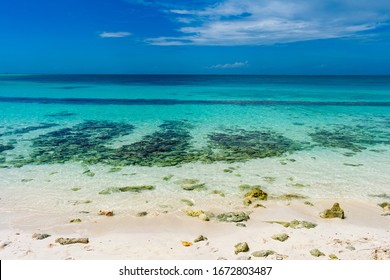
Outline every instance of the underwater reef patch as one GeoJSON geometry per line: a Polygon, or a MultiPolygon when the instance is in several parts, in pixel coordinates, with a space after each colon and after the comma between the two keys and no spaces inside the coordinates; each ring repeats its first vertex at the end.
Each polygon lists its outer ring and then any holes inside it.
{"type": "Polygon", "coordinates": [[[197,159],[191,152],[191,144],[190,142],[192,138],[189,131],[191,125],[185,121],[166,121],[159,126],[159,130],[151,134],[144,136],[142,140],[129,145],[125,145],[113,151],[113,155],[111,156],[112,164],[119,165],[159,166],[174,166],[185,163],[196,161],[197,159]]]}
{"type": "Polygon", "coordinates": [[[250,131],[242,129],[237,130],[227,130],[223,132],[217,132],[209,134],[209,146],[213,151],[207,159],[210,161],[221,161],[228,162],[245,161],[250,159],[272,157],[278,157],[288,153],[292,153],[302,149],[301,143],[289,139],[278,133],[269,130],[261,131],[250,131]]]}
{"type": "Polygon", "coordinates": [[[86,121],[69,128],[65,128],[44,134],[37,137],[32,140],[32,151],[29,158],[16,162],[19,164],[47,164],[64,163],[68,161],[75,161],[88,164],[101,163],[110,155],[110,149],[106,145],[117,137],[129,134],[135,127],[130,124],[119,123],[104,121],[86,121]]]}
{"type": "Polygon", "coordinates": [[[333,128],[329,129],[322,128],[318,128],[313,132],[309,133],[309,135],[315,143],[323,147],[349,149],[353,152],[360,152],[365,149],[369,146],[380,144],[390,144],[390,134],[370,128],[361,126],[354,126],[338,125],[333,128]]]}

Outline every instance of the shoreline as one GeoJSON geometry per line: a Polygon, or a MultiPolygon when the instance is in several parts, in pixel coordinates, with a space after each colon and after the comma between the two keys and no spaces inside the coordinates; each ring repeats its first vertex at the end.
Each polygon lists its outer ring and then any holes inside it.
{"type": "MultiPolygon", "coordinates": [[[[338,259],[349,260],[390,259],[390,218],[388,209],[383,209],[375,203],[361,200],[344,199],[310,199],[314,206],[304,204],[302,200],[279,200],[259,201],[267,208],[236,207],[230,211],[247,213],[251,219],[242,222],[247,227],[239,227],[233,222],[221,222],[214,215],[208,222],[195,217],[191,217],[180,211],[163,214],[154,213],[142,217],[126,214],[116,214],[112,217],[100,216],[96,213],[96,217],[77,223],[58,223],[55,218],[51,223],[43,220],[56,214],[35,213],[29,215],[25,213],[3,213],[0,232],[0,259],[37,259],[41,260],[86,259],[173,260],[262,259],[313,260],[330,259],[329,255],[335,255],[338,259]],[[332,206],[337,201],[345,212],[345,219],[334,218],[326,219],[320,217],[318,213],[332,206]],[[305,221],[318,225],[314,228],[293,228],[274,223],[266,223],[266,221],[290,222],[294,220],[305,221]],[[61,237],[66,238],[89,238],[89,244],[60,245],[54,241],[61,237]],[[248,243],[249,251],[235,254],[235,245],[242,242],[248,243]],[[275,252],[265,257],[256,257],[251,254],[269,250],[275,252]],[[278,234],[288,234],[288,239],[283,242],[271,238],[278,234]],[[31,236],[38,234],[50,234],[48,238],[39,241],[31,236]],[[316,248],[325,255],[316,257],[309,252],[316,248]],[[208,240],[193,242],[200,235],[204,236],[208,240]],[[184,247],[181,241],[192,242],[192,246],[184,247]]],[[[209,207],[211,208],[202,210],[217,214],[229,212],[225,209],[209,207]]]]}

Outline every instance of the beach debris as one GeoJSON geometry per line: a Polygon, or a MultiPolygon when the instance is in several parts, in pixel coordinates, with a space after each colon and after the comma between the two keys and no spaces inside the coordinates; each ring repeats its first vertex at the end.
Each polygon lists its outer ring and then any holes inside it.
{"type": "Polygon", "coordinates": [[[249,215],[244,212],[227,212],[225,213],[224,213],[217,215],[217,219],[221,222],[235,222],[235,223],[249,220],[250,219],[249,215]]]}
{"type": "Polygon", "coordinates": [[[284,233],[282,234],[276,234],[271,237],[272,239],[283,242],[287,240],[289,237],[289,235],[284,233]]]}
{"type": "Polygon", "coordinates": [[[87,238],[61,238],[63,237],[55,239],[57,240],[54,241],[62,245],[67,245],[79,243],[83,244],[87,244],[89,243],[89,239],[87,238]]]}
{"type": "Polygon", "coordinates": [[[372,259],[375,260],[389,260],[390,258],[390,248],[384,248],[378,247],[380,248],[374,248],[376,249],[372,250],[372,259]]]}
{"type": "Polygon", "coordinates": [[[135,215],[138,217],[143,217],[148,215],[148,212],[144,211],[140,212],[139,212],[135,215]]]}
{"type": "Polygon", "coordinates": [[[111,187],[101,191],[98,193],[101,194],[105,195],[107,194],[123,192],[132,192],[139,193],[143,191],[150,190],[154,190],[155,188],[154,186],[150,185],[142,185],[138,186],[134,186],[118,187],[111,187]]]}
{"type": "Polygon", "coordinates": [[[182,245],[186,247],[192,246],[194,244],[191,242],[185,241],[181,241],[182,245]]]}
{"type": "Polygon", "coordinates": [[[81,221],[81,219],[77,218],[76,219],[72,219],[68,222],[73,223],[80,223],[81,221]]]}
{"type": "Polygon", "coordinates": [[[7,241],[5,242],[0,243],[0,249],[3,249],[12,243],[9,241],[7,241]]]}
{"type": "Polygon", "coordinates": [[[181,199],[181,203],[182,202],[189,206],[194,206],[194,203],[191,201],[187,199],[181,199]]]}
{"type": "Polygon", "coordinates": [[[239,243],[234,246],[235,250],[234,251],[236,255],[242,252],[247,252],[249,251],[249,247],[247,243],[246,242],[243,242],[239,243]]]}
{"type": "Polygon", "coordinates": [[[114,212],[111,210],[100,210],[99,213],[99,215],[106,216],[114,216],[114,212]]]}
{"type": "Polygon", "coordinates": [[[252,256],[257,257],[261,257],[265,258],[271,255],[277,254],[276,253],[276,252],[272,250],[263,250],[259,251],[256,251],[252,253],[252,256]]]}
{"type": "Polygon", "coordinates": [[[310,250],[310,253],[311,255],[316,257],[325,256],[325,254],[317,249],[314,249],[310,250]]]}
{"type": "Polygon", "coordinates": [[[314,228],[318,225],[316,224],[311,222],[305,221],[294,220],[290,222],[278,221],[265,221],[266,223],[275,224],[273,223],[279,224],[287,228],[289,227],[295,229],[299,229],[304,228],[309,229],[314,228]]]}
{"type": "Polygon", "coordinates": [[[310,206],[314,206],[314,204],[308,201],[305,201],[304,204],[310,206]]]}
{"type": "Polygon", "coordinates": [[[208,240],[208,238],[202,235],[199,235],[198,237],[194,239],[194,243],[195,243],[208,240]]]}
{"type": "Polygon", "coordinates": [[[327,256],[331,259],[329,260],[338,260],[339,259],[335,254],[331,254],[327,256]]]}
{"type": "Polygon", "coordinates": [[[34,233],[32,236],[33,239],[42,240],[47,238],[51,236],[51,235],[44,233],[42,234],[38,233],[34,233]]]}
{"type": "Polygon", "coordinates": [[[344,214],[344,210],[340,207],[339,203],[334,203],[332,207],[332,208],[324,210],[324,211],[320,213],[320,217],[323,218],[338,218],[343,219],[345,218],[344,214]]]}

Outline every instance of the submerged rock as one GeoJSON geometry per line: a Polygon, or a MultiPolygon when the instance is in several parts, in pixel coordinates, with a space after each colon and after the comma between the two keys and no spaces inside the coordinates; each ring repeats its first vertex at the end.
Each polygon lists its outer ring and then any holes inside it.
{"type": "Polygon", "coordinates": [[[199,217],[202,213],[203,214],[205,213],[201,210],[188,210],[185,212],[187,216],[195,217],[199,217]]]}
{"type": "Polygon", "coordinates": [[[61,238],[63,237],[55,239],[57,240],[54,241],[62,245],[67,245],[79,243],[83,244],[87,244],[89,243],[89,239],[87,238],[61,238]]]}
{"type": "Polygon", "coordinates": [[[133,192],[137,193],[148,190],[154,190],[155,188],[154,186],[150,185],[143,185],[139,186],[135,186],[119,187],[111,187],[106,189],[99,192],[99,194],[108,194],[122,192],[133,192]]]}
{"type": "Polygon", "coordinates": [[[289,235],[284,233],[282,234],[277,234],[272,236],[271,238],[275,240],[283,242],[287,240],[289,237],[289,235]]]}
{"type": "Polygon", "coordinates": [[[42,240],[47,238],[51,236],[51,235],[43,233],[43,234],[34,233],[32,236],[33,239],[42,240]]]}
{"type": "Polygon", "coordinates": [[[390,207],[390,203],[388,202],[384,202],[377,205],[384,209],[387,208],[389,208],[390,207]]]}
{"type": "Polygon", "coordinates": [[[316,257],[325,256],[325,254],[317,249],[314,249],[310,250],[310,253],[311,255],[316,257]]]}
{"type": "Polygon", "coordinates": [[[217,219],[221,222],[235,222],[235,223],[249,220],[250,219],[249,215],[244,212],[226,212],[228,213],[224,213],[217,215],[217,219]]]}
{"type": "Polygon", "coordinates": [[[280,199],[285,200],[300,199],[303,199],[308,198],[306,196],[298,194],[285,194],[283,195],[282,195],[276,198],[280,199]]]}
{"type": "Polygon", "coordinates": [[[320,217],[323,218],[338,218],[343,219],[345,218],[344,214],[344,210],[340,207],[339,203],[334,203],[334,204],[331,209],[327,209],[320,213],[320,217]]]}
{"type": "Polygon", "coordinates": [[[114,216],[114,212],[109,210],[100,210],[99,213],[99,215],[106,216],[114,216]]]}
{"type": "Polygon", "coordinates": [[[273,223],[279,224],[287,228],[288,227],[295,229],[305,228],[308,229],[314,228],[318,225],[317,224],[306,221],[304,221],[294,220],[290,222],[276,221],[266,221],[266,223],[274,224],[273,223]]]}
{"type": "Polygon", "coordinates": [[[187,199],[181,199],[181,203],[182,202],[188,205],[189,206],[194,206],[194,203],[191,201],[187,199]]]}
{"type": "Polygon", "coordinates": [[[256,251],[252,253],[252,256],[257,257],[264,257],[264,258],[269,256],[270,255],[274,255],[276,252],[272,250],[263,250],[259,251],[256,251]]]}
{"type": "Polygon", "coordinates": [[[245,194],[245,198],[251,200],[249,201],[258,200],[267,200],[268,194],[260,189],[253,189],[245,194]]]}
{"type": "Polygon", "coordinates": [[[235,254],[238,254],[242,252],[247,252],[249,251],[249,247],[247,243],[246,242],[243,242],[239,243],[234,246],[235,247],[235,251],[234,249],[235,254]]]}
{"type": "Polygon", "coordinates": [[[137,217],[143,217],[148,215],[148,212],[144,211],[140,212],[138,212],[137,215],[137,217]]]}

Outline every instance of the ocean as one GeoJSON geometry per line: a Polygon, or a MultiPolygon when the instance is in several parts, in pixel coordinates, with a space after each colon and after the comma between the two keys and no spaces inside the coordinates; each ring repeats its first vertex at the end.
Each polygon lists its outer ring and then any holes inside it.
{"type": "Polygon", "coordinates": [[[98,209],[113,209],[120,213],[134,214],[143,211],[150,213],[178,213],[196,202],[218,208],[242,204],[242,189],[258,186],[268,193],[271,198],[286,194],[297,194],[308,199],[333,198],[348,198],[368,201],[390,193],[390,76],[239,76],[165,75],[18,75],[0,74],[0,209],[8,213],[26,211],[56,219],[55,213],[81,213],[95,215],[98,209]]]}

